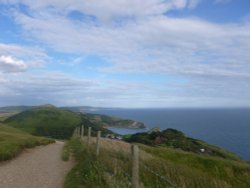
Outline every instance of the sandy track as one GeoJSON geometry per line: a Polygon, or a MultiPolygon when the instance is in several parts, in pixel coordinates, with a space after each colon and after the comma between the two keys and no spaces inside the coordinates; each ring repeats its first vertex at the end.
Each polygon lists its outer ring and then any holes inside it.
{"type": "Polygon", "coordinates": [[[45,146],[40,146],[33,149],[27,149],[20,155],[16,158],[10,161],[6,162],[0,163],[0,187],[3,188],[62,188],[65,176],[70,169],[71,169],[73,165],[73,161],[65,162],[61,160],[61,153],[63,146],[63,142],[58,142],[45,146]]]}

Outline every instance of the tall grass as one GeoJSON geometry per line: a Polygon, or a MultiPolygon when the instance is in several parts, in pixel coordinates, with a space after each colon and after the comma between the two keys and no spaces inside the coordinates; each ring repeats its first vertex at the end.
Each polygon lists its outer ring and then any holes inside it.
{"type": "MultiPolygon", "coordinates": [[[[194,187],[209,188],[229,188],[234,187],[245,188],[250,187],[250,164],[241,161],[227,160],[217,157],[210,157],[163,147],[152,147],[144,145],[139,145],[140,149],[140,163],[139,168],[140,174],[140,188],[154,188],[179,187],[186,187],[190,188],[194,187]]],[[[112,140],[102,139],[101,144],[100,154],[98,158],[95,155],[95,140],[93,139],[88,149],[86,145],[86,141],[82,141],[75,139],[70,141],[69,146],[72,150],[77,161],[75,168],[69,173],[65,182],[65,188],[73,188],[82,185],[92,188],[99,188],[97,187],[106,188],[126,188],[130,186],[131,178],[131,157],[130,144],[124,142],[112,140]]]]}
{"type": "Polygon", "coordinates": [[[30,148],[39,145],[45,145],[54,142],[53,140],[40,137],[36,137],[16,129],[11,127],[6,126],[2,124],[0,124],[0,161],[2,161],[10,159],[16,156],[25,148],[30,148]]]}

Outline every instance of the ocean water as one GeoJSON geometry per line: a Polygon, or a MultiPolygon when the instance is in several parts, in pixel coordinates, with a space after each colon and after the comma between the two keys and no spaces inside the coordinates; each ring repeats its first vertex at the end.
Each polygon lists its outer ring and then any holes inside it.
{"type": "Polygon", "coordinates": [[[162,130],[168,128],[173,128],[184,132],[188,136],[199,139],[203,140],[211,144],[214,144],[224,148],[236,154],[242,158],[242,159],[250,161],[250,109],[107,109],[103,110],[98,110],[91,113],[96,113],[116,116],[118,117],[127,118],[143,122],[147,127],[147,129],[111,129],[114,131],[121,134],[126,134],[146,131],[148,129],[155,127],[160,127],[162,130]]]}

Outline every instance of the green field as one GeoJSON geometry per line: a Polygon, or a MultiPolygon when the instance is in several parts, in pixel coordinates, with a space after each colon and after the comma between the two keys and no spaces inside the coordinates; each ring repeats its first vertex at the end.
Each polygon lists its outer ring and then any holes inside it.
{"type": "Polygon", "coordinates": [[[33,136],[27,133],[22,131],[15,128],[10,127],[0,123],[0,161],[7,160],[12,158],[19,154],[24,148],[30,148],[39,145],[46,145],[50,143],[55,142],[53,140],[40,137],[33,136]]]}

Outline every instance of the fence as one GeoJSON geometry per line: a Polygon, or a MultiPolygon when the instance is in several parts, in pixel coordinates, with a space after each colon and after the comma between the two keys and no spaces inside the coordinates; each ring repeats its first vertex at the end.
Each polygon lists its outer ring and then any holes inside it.
{"type": "MultiPolygon", "coordinates": [[[[84,136],[84,126],[76,128],[74,132],[73,136],[81,139],[84,143],[88,149],[95,153],[97,159],[109,167],[109,171],[112,176],[123,180],[127,186],[122,185],[125,187],[138,188],[142,188],[148,184],[149,186],[150,182],[155,188],[159,188],[168,187],[178,188],[177,184],[172,182],[169,178],[149,166],[145,162],[142,158],[142,154],[140,151],[138,146],[133,144],[131,145],[129,144],[131,148],[130,152],[126,152],[123,147],[123,145],[120,145],[120,151],[111,153],[107,150],[105,148],[101,147],[101,143],[109,143],[108,139],[101,138],[101,133],[102,132],[98,131],[96,137],[97,138],[91,137],[91,127],[88,127],[87,136],[84,136]],[[100,156],[100,149],[103,150],[100,156]]],[[[116,145],[122,144],[118,140],[116,145]]],[[[111,146],[114,150],[116,146],[111,146]]]]}

